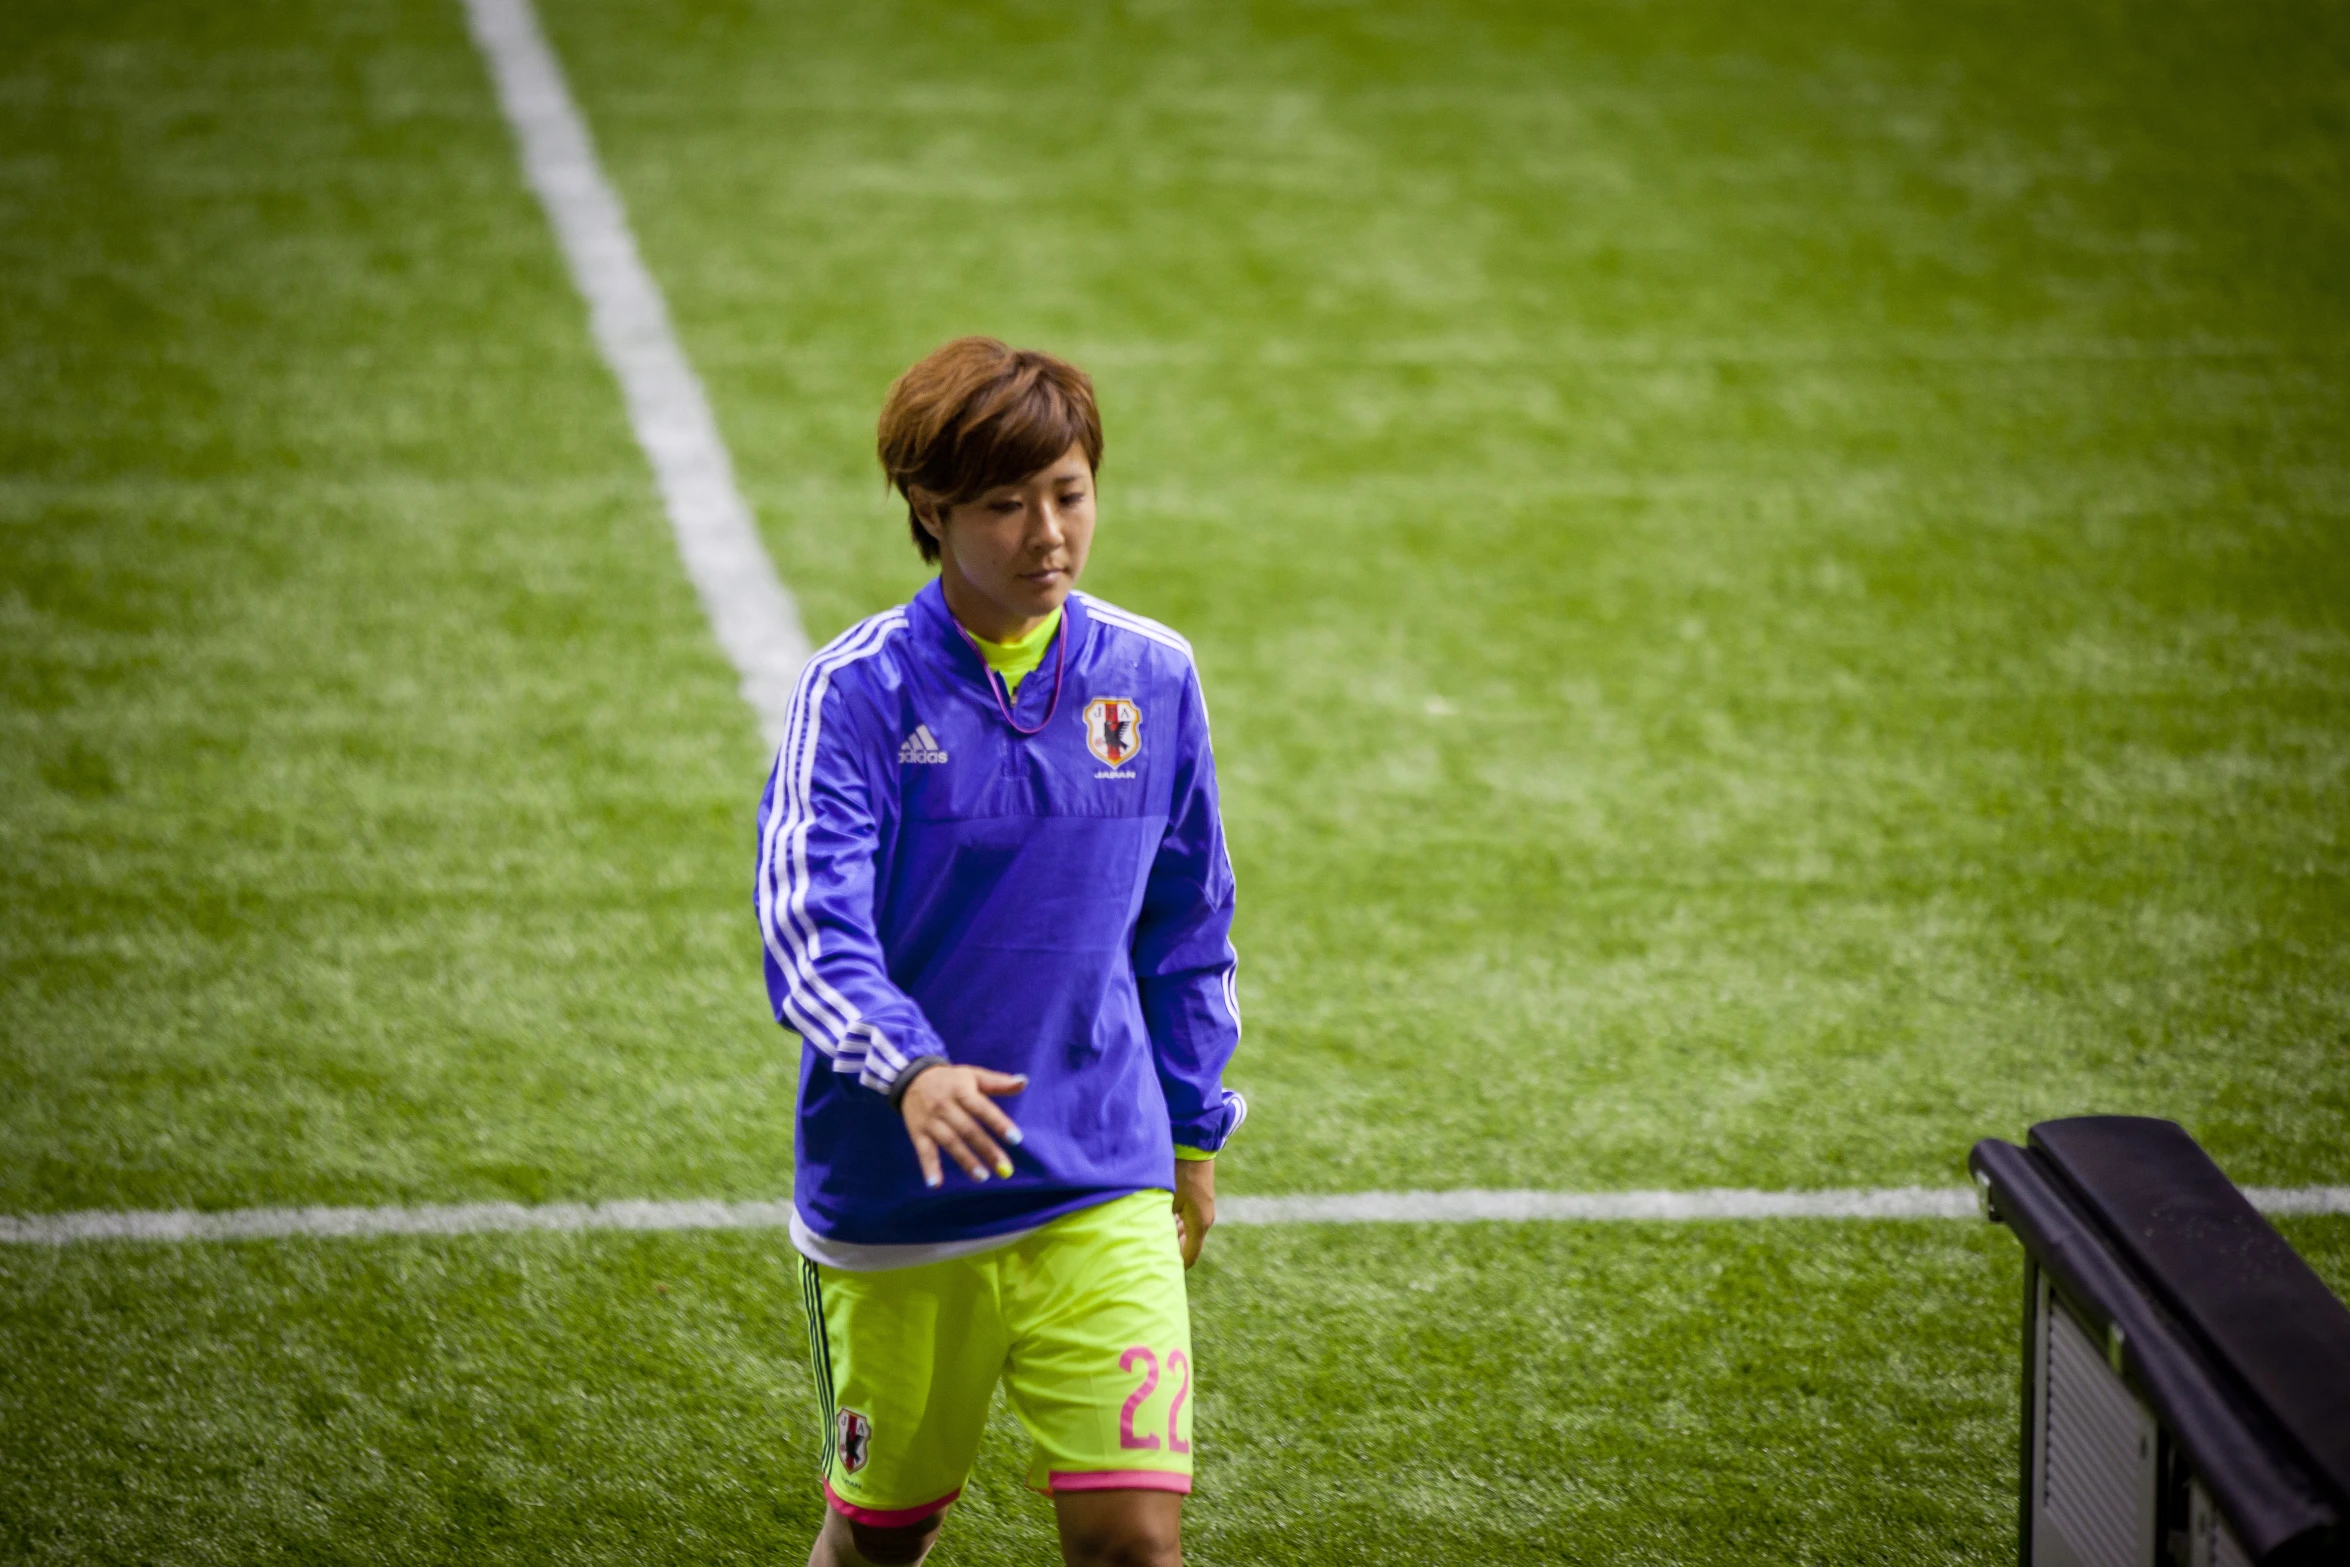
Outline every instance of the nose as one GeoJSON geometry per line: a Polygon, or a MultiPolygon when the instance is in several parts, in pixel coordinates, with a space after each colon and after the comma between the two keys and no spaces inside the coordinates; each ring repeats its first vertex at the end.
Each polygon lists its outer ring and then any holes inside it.
{"type": "Polygon", "coordinates": [[[1048,496],[1038,509],[1039,526],[1033,536],[1032,542],[1046,550],[1058,549],[1065,541],[1066,533],[1061,508],[1056,500],[1048,496]]]}

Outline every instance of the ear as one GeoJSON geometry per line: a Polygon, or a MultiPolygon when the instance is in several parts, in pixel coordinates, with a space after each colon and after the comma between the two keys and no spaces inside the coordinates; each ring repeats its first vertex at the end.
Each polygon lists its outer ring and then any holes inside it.
{"type": "Polygon", "coordinates": [[[916,490],[909,495],[909,503],[918,523],[933,540],[943,541],[945,518],[936,498],[925,491],[916,490]]]}

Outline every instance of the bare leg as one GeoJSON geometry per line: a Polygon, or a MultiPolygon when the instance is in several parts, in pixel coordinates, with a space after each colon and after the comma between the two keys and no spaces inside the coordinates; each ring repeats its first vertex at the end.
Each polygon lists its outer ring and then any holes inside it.
{"type": "Polygon", "coordinates": [[[1172,1492],[1136,1489],[1057,1493],[1053,1498],[1064,1559],[1069,1567],[1181,1567],[1180,1526],[1182,1496],[1172,1492]]]}
{"type": "Polygon", "coordinates": [[[891,1529],[855,1523],[828,1506],[824,1524],[809,1556],[810,1567],[911,1567],[925,1558],[937,1538],[944,1515],[943,1511],[917,1524],[891,1529]]]}

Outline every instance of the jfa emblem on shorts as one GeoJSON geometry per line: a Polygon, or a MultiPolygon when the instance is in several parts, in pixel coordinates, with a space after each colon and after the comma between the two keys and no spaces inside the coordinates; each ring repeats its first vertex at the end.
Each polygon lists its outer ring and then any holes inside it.
{"type": "Polygon", "coordinates": [[[1094,698],[1083,711],[1089,749],[1096,758],[1114,769],[1136,757],[1140,748],[1139,728],[1142,716],[1138,705],[1129,698],[1094,698]]]}
{"type": "Polygon", "coordinates": [[[870,1455],[871,1425],[867,1417],[852,1409],[843,1407],[837,1411],[837,1450],[841,1467],[845,1473],[854,1473],[865,1467],[870,1455]]]}

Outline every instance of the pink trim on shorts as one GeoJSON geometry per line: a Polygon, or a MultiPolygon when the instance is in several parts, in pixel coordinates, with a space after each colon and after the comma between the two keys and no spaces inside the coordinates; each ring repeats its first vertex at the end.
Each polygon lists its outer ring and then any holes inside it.
{"type": "Polygon", "coordinates": [[[1189,1495],[1193,1488],[1191,1476],[1179,1473],[1153,1470],[1112,1470],[1106,1471],[1072,1472],[1053,1471],[1049,1473],[1050,1491],[1055,1492],[1131,1489],[1163,1491],[1189,1495]]]}
{"type": "Polygon", "coordinates": [[[854,1522],[880,1528],[899,1528],[925,1521],[942,1511],[959,1497],[960,1487],[935,1501],[908,1508],[894,1509],[874,1509],[854,1505],[840,1498],[825,1480],[823,1490],[827,1501],[832,1508],[854,1522]]]}

